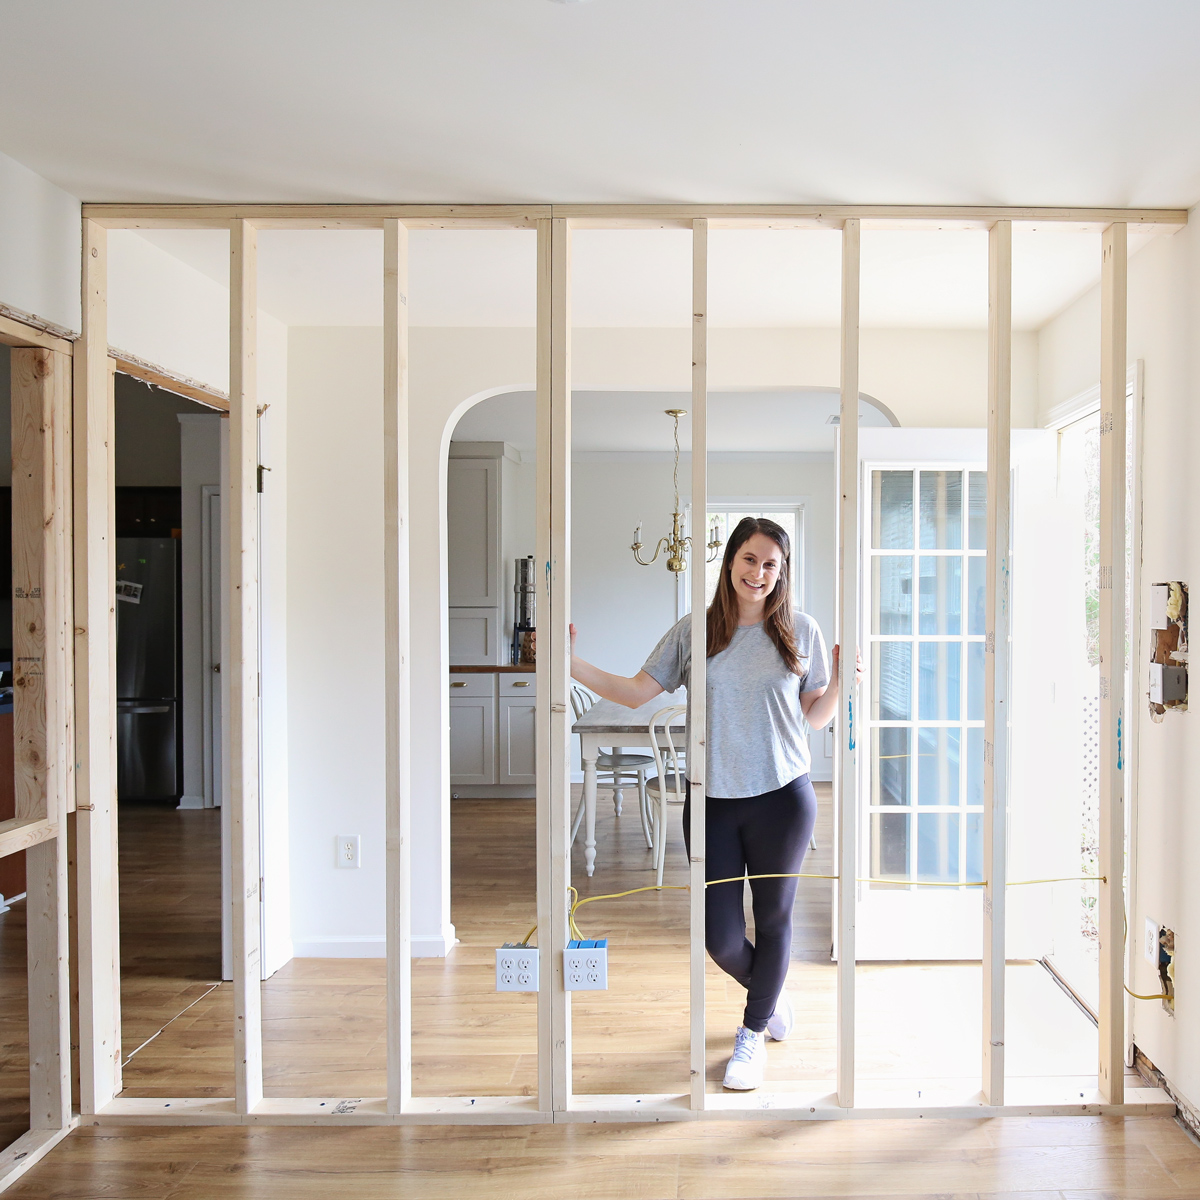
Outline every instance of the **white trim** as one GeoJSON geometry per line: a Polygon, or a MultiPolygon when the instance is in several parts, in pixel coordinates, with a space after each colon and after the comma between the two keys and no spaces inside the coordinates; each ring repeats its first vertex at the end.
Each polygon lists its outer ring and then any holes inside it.
{"type": "MultiPolygon", "coordinates": [[[[292,956],[296,958],[345,958],[349,959],[368,958],[386,959],[386,934],[373,935],[335,935],[327,937],[293,941],[292,946],[292,956]]],[[[411,939],[411,958],[446,958],[458,941],[453,926],[449,926],[446,932],[438,935],[414,935],[411,939]]]]}
{"type": "MultiPolygon", "coordinates": [[[[1047,410],[1045,417],[1041,424],[1042,428],[1062,430],[1075,422],[1099,412],[1101,407],[1100,383],[1093,385],[1047,410]]],[[[1127,395],[1135,390],[1137,382],[1138,362],[1128,365],[1127,376],[1127,395]]]]}
{"type": "Polygon", "coordinates": [[[200,810],[208,807],[203,796],[185,795],[181,796],[176,810],[200,810]]]}

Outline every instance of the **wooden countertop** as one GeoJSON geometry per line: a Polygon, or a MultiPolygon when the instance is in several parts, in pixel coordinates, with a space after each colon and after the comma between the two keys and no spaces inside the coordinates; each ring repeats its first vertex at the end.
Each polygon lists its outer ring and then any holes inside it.
{"type": "Polygon", "coordinates": [[[532,674],[536,673],[536,667],[531,664],[514,665],[484,664],[476,664],[472,665],[452,666],[448,670],[453,674],[502,674],[515,673],[532,674]]]}

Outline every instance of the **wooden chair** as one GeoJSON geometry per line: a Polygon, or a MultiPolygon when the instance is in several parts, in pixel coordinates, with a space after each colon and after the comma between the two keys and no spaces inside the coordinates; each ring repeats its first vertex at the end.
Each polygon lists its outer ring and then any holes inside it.
{"type": "MultiPolygon", "coordinates": [[[[597,783],[612,781],[614,810],[619,817],[623,812],[623,787],[636,781],[639,797],[639,814],[648,849],[653,848],[649,812],[649,804],[646,790],[648,770],[655,760],[649,755],[611,752],[598,754],[596,765],[597,783]],[[601,780],[601,773],[611,778],[601,780]]],[[[571,703],[575,719],[579,720],[594,705],[595,697],[584,688],[576,685],[571,687],[571,703]]],[[[583,820],[585,806],[582,797],[571,830],[572,845],[583,820]]]]}
{"type": "Polygon", "coordinates": [[[650,719],[649,731],[656,772],[656,777],[645,784],[652,815],[651,824],[657,887],[662,886],[666,849],[667,805],[684,805],[686,794],[682,745],[676,743],[684,740],[684,727],[671,725],[679,715],[686,714],[686,705],[672,705],[656,712],[650,719]]]}

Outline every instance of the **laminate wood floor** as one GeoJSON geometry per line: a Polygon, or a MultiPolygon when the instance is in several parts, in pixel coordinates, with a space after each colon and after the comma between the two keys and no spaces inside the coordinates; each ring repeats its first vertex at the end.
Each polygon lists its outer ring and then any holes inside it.
{"type": "MultiPolygon", "coordinates": [[[[43,1198],[140,1197],[185,1200],[315,1197],[696,1197],[972,1197],[1073,1200],[1200,1196],[1200,1148],[1169,1118],[866,1122],[363,1129],[80,1129],[7,1194],[43,1198]]],[[[146,809],[122,813],[122,933],[126,1095],[232,1095],[230,988],[219,985],[219,840],[216,814],[146,809]]],[[[419,1094],[532,1094],[536,1078],[534,997],[494,993],[492,950],[503,941],[519,939],[533,922],[535,862],[532,802],[459,801],[453,805],[453,915],[461,941],[449,959],[414,962],[414,1082],[419,1094]]],[[[609,992],[577,995],[573,1004],[576,1091],[681,1091],[686,1077],[687,894],[666,890],[583,907],[578,916],[586,934],[609,936],[612,962],[609,992]]],[[[384,1093],[384,977],[379,960],[295,960],[262,985],[267,1094],[347,1096],[384,1093]]],[[[859,966],[860,1081],[977,1080],[979,969],[962,963],[859,966]]],[[[770,1075],[775,1090],[833,1078],[833,969],[829,962],[829,884],[801,881],[790,984],[802,1021],[794,1039],[770,1046],[770,1075]]],[[[1095,1032],[1037,965],[1010,968],[1010,1052],[1015,1073],[1078,1075],[1094,1072],[1095,1032]]],[[[20,1133],[23,1060],[23,912],[0,916],[4,1057],[0,1064],[0,1127],[20,1133]]],[[[623,890],[654,881],[631,797],[619,820],[602,792],[598,818],[599,864],[588,882],[577,846],[574,878],[584,895],[623,890]]],[[[742,996],[709,966],[709,1087],[717,1089],[742,996]]],[[[811,870],[827,872],[831,841],[825,790],[811,870]]],[[[667,883],[683,883],[686,870],[677,812],[672,823],[667,883]]]]}

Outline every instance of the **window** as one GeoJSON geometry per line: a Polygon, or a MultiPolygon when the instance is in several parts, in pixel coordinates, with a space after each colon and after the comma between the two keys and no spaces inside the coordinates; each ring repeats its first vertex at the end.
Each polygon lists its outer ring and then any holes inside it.
{"type": "Polygon", "coordinates": [[[871,470],[865,583],[869,589],[869,786],[865,797],[869,813],[869,875],[906,882],[965,882],[982,880],[983,740],[986,525],[986,473],[968,468],[871,470]]]}
{"type": "Polygon", "coordinates": [[[714,528],[722,544],[716,561],[706,564],[706,605],[711,603],[719,578],[725,547],[729,534],[743,517],[750,516],[765,518],[775,521],[785,530],[791,542],[792,560],[792,575],[791,582],[794,607],[803,608],[803,507],[799,505],[778,505],[770,507],[746,503],[742,504],[710,502],[703,538],[697,538],[698,543],[711,541],[714,528]]]}

